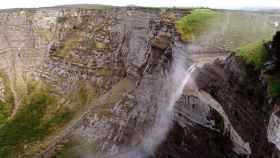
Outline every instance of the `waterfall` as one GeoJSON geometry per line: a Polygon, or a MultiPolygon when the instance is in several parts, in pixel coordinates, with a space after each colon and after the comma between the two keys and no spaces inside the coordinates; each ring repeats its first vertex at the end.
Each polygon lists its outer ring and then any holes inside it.
{"type": "Polygon", "coordinates": [[[192,84],[192,74],[196,67],[195,65],[191,65],[186,63],[188,61],[184,53],[185,52],[176,52],[173,57],[173,60],[170,67],[169,71],[164,79],[163,86],[161,92],[159,92],[157,100],[158,111],[157,112],[154,124],[151,129],[148,130],[144,137],[144,139],[140,145],[135,149],[131,151],[120,155],[116,158],[146,158],[152,155],[160,143],[165,140],[166,136],[168,132],[172,126],[172,122],[173,110],[176,102],[182,94],[186,84],[192,84]]]}
{"type": "Polygon", "coordinates": [[[160,95],[158,99],[158,110],[155,122],[153,127],[147,132],[141,145],[142,150],[146,153],[152,154],[159,144],[165,139],[166,135],[171,127],[172,126],[172,122],[173,110],[176,102],[180,97],[186,84],[191,81],[192,77],[191,74],[195,69],[195,65],[187,66],[187,60],[184,54],[174,54],[174,59],[171,65],[169,72],[164,81],[164,84],[160,95]]]}

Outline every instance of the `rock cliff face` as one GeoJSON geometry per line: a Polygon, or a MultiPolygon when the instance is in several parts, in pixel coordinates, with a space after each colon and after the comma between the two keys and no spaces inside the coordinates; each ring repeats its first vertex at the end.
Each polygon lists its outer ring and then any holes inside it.
{"type": "MultiPolygon", "coordinates": [[[[251,67],[238,58],[232,56],[223,61],[217,61],[210,65],[206,65],[200,70],[196,80],[197,86],[199,87],[199,91],[196,96],[201,99],[204,100],[205,95],[200,95],[199,93],[206,93],[210,95],[212,99],[216,100],[220,104],[223,111],[217,110],[217,107],[210,101],[207,102],[211,108],[214,108],[219,114],[214,114],[215,125],[214,126],[223,136],[227,137],[225,141],[222,137],[222,147],[217,148],[223,152],[228,150],[229,144],[231,144],[232,148],[235,153],[240,153],[240,155],[249,155],[252,157],[271,157],[274,150],[273,145],[268,142],[266,130],[272,109],[272,105],[268,103],[264,86],[258,79],[259,74],[251,67]],[[227,140],[231,140],[231,143],[223,144],[227,140]],[[227,125],[226,121],[229,121],[231,125],[227,125]]],[[[224,156],[227,157],[237,157],[235,156],[231,156],[232,153],[226,152],[224,156]]],[[[244,156],[236,156],[240,158],[244,156]]],[[[219,153],[218,151],[213,154],[219,153]]],[[[213,157],[219,157],[218,155],[213,157]]]]}
{"type": "MultiPolygon", "coordinates": [[[[188,11],[185,10],[169,10],[136,8],[79,9],[73,8],[48,9],[13,10],[1,11],[1,30],[6,30],[1,33],[1,73],[5,74],[10,88],[15,99],[10,117],[16,114],[25,93],[29,82],[36,80],[41,82],[51,88],[51,94],[56,96],[66,109],[82,109],[73,120],[60,130],[53,139],[43,141],[42,151],[37,150],[39,158],[51,155],[58,144],[70,135],[74,135],[98,145],[98,150],[106,152],[115,149],[117,144],[124,144],[133,137],[141,137],[145,130],[152,122],[156,108],[154,104],[154,94],[161,85],[158,81],[166,70],[170,53],[170,49],[175,37],[174,21],[188,11]],[[85,96],[79,93],[86,93],[85,96]]],[[[128,143],[137,143],[138,138],[134,141],[128,143]]]]}
{"type": "MultiPolygon", "coordinates": [[[[249,157],[256,158],[266,157],[277,158],[277,149],[268,141],[266,131],[273,108],[272,104],[268,102],[267,95],[256,71],[241,60],[232,56],[223,60],[229,52],[218,49],[204,49],[198,45],[182,42],[175,28],[175,21],[185,15],[189,14],[189,10],[173,9],[131,8],[121,8],[83,9],[71,8],[50,8],[19,10],[4,10],[0,12],[0,100],[5,102],[7,95],[13,96],[8,118],[8,122],[16,118],[29,92],[30,82],[38,81],[47,87],[49,95],[57,97],[57,105],[48,107],[49,111],[56,109],[66,109],[74,113],[72,118],[58,127],[54,128],[54,132],[45,135],[34,142],[30,141],[25,144],[14,144],[24,150],[13,154],[6,152],[5,144],[0,144],[0,157],[92,157],[119,157],[124,153],[129,152],[141,143],[149,130],[154,124],[157,114],[161,107],[158,101],[165,97],[162,92],[165,84],[164,79],[170,70],[170,66],[176,57],[183,54],[186,58],[186,65],[197,64],[197,69],[194,73],[194,87],[187,85],[181,98],[176,102],[173,120],[174,124],[163,141],[149,157],[160,158],[181,158],[186,157],[211,158],[238,158],[249,157]],[[71,151],[69,156],[64,154],[65,150],[71,151]],[[222,59],[213,62],[217,57],[222,59]],[[206,61],[212,63],[204,65],[206,61]]],[[[0,142],[4,135],[0,133],[0,142]]],[[[0,118],[0,131],[2,127],[0,118]]]]}

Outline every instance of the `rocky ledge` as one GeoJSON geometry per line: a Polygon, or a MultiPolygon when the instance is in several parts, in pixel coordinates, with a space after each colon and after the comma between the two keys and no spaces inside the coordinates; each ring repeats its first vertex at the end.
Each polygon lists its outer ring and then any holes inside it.
{"type": "Polygon", "coordinates": [[[196,86],[195,88],[185,86],[185,94],[177,103],[177,108],[173,127],[164,143],[160,145],[153,157],[176,158],[190,157],[201,158],[264,158],[276,158],[280,157],[279,150],[279,96],[272,96],[269,90],[270,79],[279,79],[279,55],[278,51],[279,31],[274,37],[272,42],[265,43],[266,47],[269,54],[266,62],[261,70],[257,69],[252,65],[247,63],[244,59],[233,54],[228,57],[224,60],[217,60],[210,64],[207,64],[202,67],[198,68],[194,74],[196,86]]]}
{"type": "MultiPolygon", "coordinates": [[[[193,64],[198,65],[192,75],[194,84],[186,85],[183,94],[176,103],[172,119],[173,125],[167,135],[155,150],[154,154],[148,156],[155,158],[249,158],[279,158],[278,150],[279,144],[279,96],[275,87],[279,78],[279,33],[274,40],[266,45],[266,49],[271,52],[263,69],[259,70],[233,54],[225,59],[228,54],[232,53],[218,47],[207,49],[196,43],[183,41],[176,27],[176,21],[191,14],[189,9],[168,9],[127,7],[123,8],[113,7],[91,8],[69,7],[54,8],[6,10],[0,11],[0,113],[0,157],[7,158],[51,157],[56,158],[105,157],[116,158],[120,154],[138,146],[155,123],[157,113],[167,101],[165,92],[169,83],[164,80],[172,70],[170,66],[182,57],[187,67],[193,64]]],[[[206,38],[207,32],[203,39],[219,43],[220,33],[214,40],[206,38]]],[[[251,13],[240,13],[243,24],[243,15],[252,19],[251,13]]],[[[197,13],[210,12],[199,9],[197,13]]],[[[183,18],[180,24],[186,24],[183,18]]],[[[275,19],[276,15],[268,16],[275,19]]],[[[261,16],[254,13],[254,17],[261,16]]],[[[226,33],[225,29],[222,34],[226,33]]]]}

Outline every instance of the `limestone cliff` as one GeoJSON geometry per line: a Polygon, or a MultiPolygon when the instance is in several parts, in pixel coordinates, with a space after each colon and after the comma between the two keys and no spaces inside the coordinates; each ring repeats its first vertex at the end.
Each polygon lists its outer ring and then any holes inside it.
{"type": "MultiPolygon", "coordinates": [[[[157,147],[154,154],[148,156],[157,158],[166,157],[170,158],[191,157],[222,157],[234,158],[251,157],[276,157],[277,150],[267,139],[266,129],[273,105],[268,100],[262,84],[258,81],[259,74],[244,62],[232,56],[225,58],[230,52],[226,48],[238,45],[243,42],[238,41],[229,46],[226,40],[217,38],[222,34],[215,34],[215,38],[220,43],[226,42],[225,46],[204,47],[198,43],[187,42],[183,41],[176,27],[176,22],[182,18],[190,14],[190,9],[169,9],[126,7],[122,8],[114,7],[58,7],[54,8],[0,10],[0,129],[0,157],[6,158],[45,157],[63,158],[80,157],[118,157],[139,145],[154,124],[158,112],[162,108],[160,102],[166,97],[164,93],[165,79],[171,70],[170,65],[183,55],[187,66],[195,63],[197,67],[194,80],[198,87],[186,86],[185,92],[176,103],[173,118],[174,125],[169,132],[166,139],[157,147]],[[221,59],[214,62],[217,57],[221,59]]],[[[217,41],[209,42],[206,31],[202,36],[208,44],[217,41]]],[[[241,13],[251,18],[253,13],[241,13]]],[[[271,19],[279,16],[268,14],[271,19]]],[[[269,33],[274,32],[269,28],[269,33]]]]}

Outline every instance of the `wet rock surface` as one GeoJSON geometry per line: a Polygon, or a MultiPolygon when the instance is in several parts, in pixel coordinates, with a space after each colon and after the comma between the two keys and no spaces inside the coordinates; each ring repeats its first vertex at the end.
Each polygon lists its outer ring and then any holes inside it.
{"type": "MultiPolygon", "coordinates": [[[[278,154],[276,147],[267,138],[267,130],[270,115],[273,110],[273,105],[269,104],[262,84],[258,77],[259,73],[240,59],[230,56],[224,61],[217,61],[212,64],[206,65],[198,69],[199,73],[195,80],[200,91],[205,91],[213,97],[216,101],[220,103],[232,126],[241,138],[248,143],[251,149],[251,153],[247,155],[238,154],[238,150],[234,150],[234,139],[230,135],[230,130],[223,125],[224,119],[221,114],[214,109],[209,105],[205,104],[195,97],[196,102],[190,101],[178,101],[176,116],[174,119],[174,125],[164,143],[160,145],[153,157],[179,158],[184,157],[189,157],[208,158],[212,157],[231,158],[241,158],[246,157],[259,158],[263,157],[276,158],[278,154]],[[204,107],[204,117],[207,120],[199,119],[195,119],[196,110],[187,110],[186,106],[194,108],[204,107]],[[180,123],[183,117],[185,124],[180,123]],[[208,123],[212,120],[214,126],[208,123]],[[188,112],[191,112],[193,116],[189,116],[188,112]],[[179,110],[183,108],[187,111],[179,110]]],[[[276,126],[277,119],[276,115],[270,120],[276,126]]],[[[277,126],[273,127],[274,133],[269,138],[275,137],[277,126]]],[[[202,111],[197,111],[198,113],[203,115],[202,111]]],[[[277,139],[272,140],[277,141],[277,139]]]]}
{"type": "Polygon", "coordinates": [[[231,142],[226,135],[224,136],[220,133],[216,131],[199,126],[185,127],[180,126],[175,123],[167,138],[167,140],[159,147],[157,151],[153,157],[158,158],[181,158],[185,157],[206,158],[239,158],[243,157],[238,155],[232,151],[232,146],[233,147],[231,142]]]}
{"type": "Polygon", "coordinates": [[[204,80],[202,76],[199,77],[197,81],[199,88],[206,90],[210,94],[222,105],[232,124],[242,138],[250,143],[252,151],[251,157],[264,157],[272,154],[272,145],[267,141],[266,128],[268,124],[268,119],[271,113],[272,107],[267,101],[265,92],[263,91],[263,87],[261,83],[258,78],[258,73],[253,71],[251,68],[237,59],[232,57],[227,59],[223,62],[219,63],[219,61],[211,66],[207,66],[206,71],[202,71],[201,75],[206,74],[204,75],[209,76],[208,81],[204,80]],[[215,77],[220,76],[217,78],[215,77]]]}

